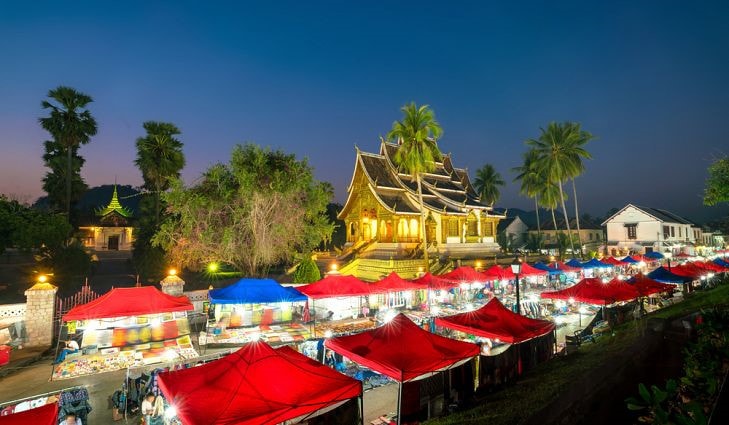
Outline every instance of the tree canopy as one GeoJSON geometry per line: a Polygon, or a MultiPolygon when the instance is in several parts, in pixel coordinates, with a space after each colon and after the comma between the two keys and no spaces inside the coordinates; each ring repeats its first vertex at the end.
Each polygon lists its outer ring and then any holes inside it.
{"type": "MultiPolygon", "coordinates": [[[[43,109],[49,110],[49,115],[39,119],[41,126],[48,131],[60,148],[66,153],[66,169],[65,176],[66,184],[65,209],[69,220],[71,215],[72,191],[74,180],[74,159],[75,151],[81,145],[89,143],[91,137],[97,133],[97,125],[95,120],[88,109],[86,109],[87,105],[93,101],[91,97],[67,86],[60,86],[55,89],[49,91],[47,100],[42,101],[41,105],[43,109]]],[[[49,165],[52,172],[57,172],[58,163],[55,167],[49,165]]],[[[77,166],[80,169],[82,162],[77,166]]]]}
{"type": "Polygon", "coordinates": [[[729,157],[724,157],[716,160],[709,166],[708,171],[709,175],[707,179],[704,194],[704,204],[710,206],[716,205],[720,203],[729,202],[729,157]]]}
{"type": "Polygon", "coordinates": [[[314,179],[312,169],[306,160],[297,160],[294,155],[262,148],[254,144],[234,146],[229,164],[215,164],[207,170],[197,184],[186,188],[179,179],[172,181],[170,190],[162,195],[170,217],[163,222],[152,242],[166,250],[170,260],[176,266],[199,270],[210,262],[228,263],[246,275],[261,275],[271,266],[289,261],[298,253],[309,252],[323,240],[330,239],[333,227],[326,216],[326,207],[332,196],[331,186],[314,179]]]}
{"type": "Polygon", "coordinates": [[[505,183],[500,173],[490,164],[485,164],[484,166],[477,170],[474,185],[481,199],[481,201],[490,206],[497,202],[500,196],[500,191],[499,186],[503,186],[505,183]]]}

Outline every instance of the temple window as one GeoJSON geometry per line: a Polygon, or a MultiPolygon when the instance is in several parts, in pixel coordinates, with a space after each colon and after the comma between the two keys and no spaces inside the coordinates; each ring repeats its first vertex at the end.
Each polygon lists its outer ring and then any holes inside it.
{"type": "Polygon", "coordinates": [[[449,218],[447,221],[447,236],[452,237],[457,237],[460,235],[459,232],[459,227],[458,220],[453,218],[449,218]]]}

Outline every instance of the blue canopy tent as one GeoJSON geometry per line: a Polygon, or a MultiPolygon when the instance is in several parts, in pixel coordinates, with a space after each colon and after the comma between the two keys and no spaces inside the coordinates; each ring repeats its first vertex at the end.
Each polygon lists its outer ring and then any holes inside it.
{"type": "Polygon", "coordinates": [[[581,264],[582,269],[583,268],[602,268],[606,269],[614,267],[613,266],[603,263],[595,258],[592,258],[592,259],[588,261],[581,264]]]}
{"type": "Polygon", "coordinates": [[[214,289],[208,292],[212,304],[237,304],[293,302],[306,301],[307,297],[295,289],[290,287],[284,287],[277,282],[271,279],[263,279],[243,278],[237,282],[224,288],[214,289]]]}
{"type": "Polygon", "coordinates": [[[726,261],[719,258],[717,258],[713,260],[714,263],[720,266],[725,267],[729,267],[729,262],[726,261]]]}
{"type": "Polygon", "coordinates": [[[551,275],[562,274],[563,270],[558,269],[550,267],[544,263],[538,262],[533,265],[534,269],[535,268],[546,271],[551,275]]]}
{"type": "Polygon", "coordinates": [[[567,265],[573,267],[583,268],[583,264],[578,260],[574,258],[571,259],[565,263],[567,265]]]}
{"type": "Polygon", "coordinates": [[[660,267],[647,274],[647,277],[660,282],[664,283],[679,284],[688,283],[693,280],[689,277],[677,275],[662,267],[660,267]]]}
{"type": "Polygon", "coordinates": [[[654,251],[644,254],[644,258],[645,257],[655,260],[659,260],[665,258],[664,255],[659,252],[655,251],[654,251]]]}
{"type": "Polygon", "coordinates": [[[624,263],[635,264],[639,262],[630,256],[627,256],[619,261],[624,263]]]}

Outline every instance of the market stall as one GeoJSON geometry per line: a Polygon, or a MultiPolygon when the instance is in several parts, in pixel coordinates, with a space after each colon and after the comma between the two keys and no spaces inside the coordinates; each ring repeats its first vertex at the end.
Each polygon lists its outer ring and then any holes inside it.
{"type": "Polygon", "coordinates": [[[311,299],[311,305],[313,324],[311,333],[314,337],[328,335],[345,334],[369,329],[375,326],[375,322],[368,317],[364,317],[362,310],[366,303],[366,298],[371,292],[370,285],[350,275],[329,275],[314,283],[297,287],[297,290],[311,299]]]}
{"type": "Polygon", "coordinates": [[[403,279],[394,271],[378,281],[369,284],[370,294],[363,315],[375,314],[380,317],[387,315],[393,316],[398,311],[410,309],[424,309],[426,306],[426,295],[427,287],[415,281],[403,279]]]}
{"type": "MultiPolygon", "coordinates": [[[[224,425],[260,425],[304,422],[326,409],[343,408],[347,410],[330,423],[360,424],[361,410],[361,382],[343,375],[288,348],[274,349],[264,342],[253,342],[245,345],[235,352],[218,360],[194,368],[160,373],[158,377],[159,388],[184,425],[224,425]],[[352,406],[356,407],[352,415],[352,406]]],[[[327,412],[330,416],[336,412],[327,412]]]]}
{"type": "MultiPolygon", "coordinates": [[[[398,422],[403,421],[422,420],[421,412],[430,410],[431,417],[441,413],[437,410],[433,411],[428,407],[439,406],[442,412],[444,404],[444,394],[450,394],[451,388],[446,388],[444,383],[440,380],[440,388],[436,388],[435,393],[429,393],[424,397],[425,391],[419,384],[409,385],[404,391],[402,385],[436,376],[441,372],[466,364],[480,352],[477,345],[443,337],[421,329],[403,314],[399,314],[388,323],[379,328],[353,335],[327,339],[325,343],[326,347],[357,363],[396,380],[399,384],[398,399],[398,422]]],[[[472,380],[471,385],[452,389],[465,398],[464,392],[473,391],[472,380]]],[[[462,372],[468,372],[471,368],[465,368],[462,372]]]]}
{"type": "Polygon", "coordinates": [[[0,425],[56,425],[58,422],[58,413],[59,407],[58,403],[51,403],[40,407],[34,408],[17,413],[6,414],[0,415],[0,425]]]}
{"type": "Polygon", "coordinates": [[[422,276],[412,281],[427,289],[427,308],[422,308],[421,313],[414,311],[409,312],[420,324],[431,316],[448,315],[458,312],[460,281],[453,279],[447,279],[440,276],[432,275],[429,271],[422,276]]]}
{"type": "Polygon", "coordinates": [[[115,288],[106,294],[88,303],[74,307],[62,317],[68,338],[76,340],[81,349],[66,355],[62,361],[54,367],[52,379],[62,379],[122,369],[137,365],[158,363],[181,358],[191,358],[199,356],[190,339],[190,328],[186,312],[192,310],[193,306],[186,297],[176,297],[168,295],[151,286],[127,288],[115,288]]]}
{"type": "Polygon", "coordinates": [[[206,345],[238,345],[260,339],[273,345],[304,341],[310,336],[308,327],[302,323],[307,297],[292,287],[285,287],[271,279],[256,279],[244,278],[229,286],[208,291],[212,310],[205,334],[201,335],[201,340],[205,340],[206,345]]]}
{"type": "Polygon", "coordinates": [[[495,367],[504,367],[508,370],[515,366],[518,374],[530,369],[538,364],[551,358],[554,352],[555,334],[554,336],[555,324],[547,320],[533,319],[514,313],[505,307],[498,299],[494,298],[484,306],[475,311],[436,319],[437,326],[454,330],[475,337],[481,345],[481,364],[479,381],[487,386],[495,381],[495,367]],[[505,344],[514,344],[503,351],[498,348],[505,344]],[[483,359],[495,355],[499,356],[503,355],[503,359],[483,359]],[[516,358],[505,351],[509,350],[517,351],[516,358]],[[516,360],[516,364],[509,364],[508,359],[516,360]]]}
{"type": "Polygon", "coordinates": [[[557,291],[549,291],[541,293],[542,298],[565,300],[603,306],[613,304],[617,302],[628,301],[636,298],[638,295],[637,291],[629,289],[621,284],[625,283],[615,279],[605,283],[601,279],[595,278],[585,278],[576,284],[570,287],[557,291]]]}

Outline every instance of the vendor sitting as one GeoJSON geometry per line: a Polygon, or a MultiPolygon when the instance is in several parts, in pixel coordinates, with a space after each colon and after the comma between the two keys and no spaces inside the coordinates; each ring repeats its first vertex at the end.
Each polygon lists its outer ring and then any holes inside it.
{"type": "Polygon", "coordinates": [[[68,354],[75,353],[79,352],[79,344],[74,340],[72,339],[65,342],[65,347],[61,351],[56,359],[55,363],[57,364],[63,362],[68,354]]]}

